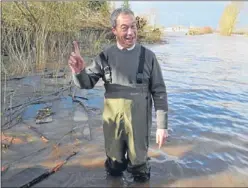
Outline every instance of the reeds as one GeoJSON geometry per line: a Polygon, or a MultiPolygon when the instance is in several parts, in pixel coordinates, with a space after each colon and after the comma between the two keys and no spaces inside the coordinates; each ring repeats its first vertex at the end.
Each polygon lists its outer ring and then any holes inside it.
{"type": "Polygon", "coordinates": [[[82,49],[87,49],[87,51],[82,52],[85,56],[97,53],[101,48],[100,43],[104,43],[104,33],[106,32],[106,28],[109,27],[108,18],[109,13],[107,4],[101,3],[99,4],[100,8],[93,15],[95,16],[89,16],[92,7],[87,7],[85,4],[86,1],[68,2],[33,2],[2,2],[2,9],[3,14],[2,19],[2,49],[1,53],[3,58],[1,63],[6,69],[5,74],[8,73],[8,76],[31,73],[32,72],[44,70],[48,64],[53,64],[57,69],[66,64],[70,53],[72,50],[72,40],[78,40],[82,46],[82,49]],[[88,29],[83,34],[81,28],[89,28],[89,25],[94,30],[88,29]],[[96,33],[96,25],[98,30],[96,33]],[[99,34],[99,30],[102,32],[99,34]]]}

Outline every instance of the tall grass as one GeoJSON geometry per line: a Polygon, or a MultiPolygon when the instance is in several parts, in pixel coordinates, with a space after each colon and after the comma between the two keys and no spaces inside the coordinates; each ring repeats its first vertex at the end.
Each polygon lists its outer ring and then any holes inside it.
{"type": "Polygon", "coordinates": [[[26,73],[44,69],[48,63],[53,63],[58,67],[63,64],[66,64],[69,54],[72,49],[72,40],[78,40],[83,47],[81,48],[89,51],[84,51],[84,55],[91,55],[99,51],[101,47],[99,43],[103,43],[105,30],[109,27],[109,15],[108,4],[105,2],[100,2],[96,5],[94,2],[83,0],[85,1],[65,2],[67,1],[59,2],[36,2],[32,1],[28,2],[2,2],[2,49],[1,54],[6,56],[2,60],[1,64],[5,66],[8,76],[13,75],[26,73]],[[82,33],[82,28],[89,28],[90,27],[97,28],[103,33],[96,32],[93,30],[87,29],[87,32],[82,33]],[[92,10],[94,10],[94,14],[92,14],[92,10]]]}

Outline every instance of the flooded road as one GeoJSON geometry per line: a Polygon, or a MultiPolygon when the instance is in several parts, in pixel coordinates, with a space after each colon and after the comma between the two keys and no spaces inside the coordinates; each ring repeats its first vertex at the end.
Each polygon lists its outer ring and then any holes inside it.
{"type": "MultiPolygon", "coordinates": [[[[100,117],[103,106],[103,96],[104,92],[102,87],[96,87],[95,89],[78,91],[78,94],[90,99],[84,101],[90,111],[88,119],[91,124],[92,132],[92,140],[83,142],[80,149],[81,154],[77,156],[60,171],[35,186],[36,187],[54,186],[69,187],[89,186],[106,187],[123,187],[134,186],[149,187],[168,186],[197,187],[201,186],[208,187],[222,186],[227,187],[241,186],[248,187],[248,100],[248,38],[241,36],[223,37],[215,34],[199,36],[173,35],[169,34],[166,38],[169,44],[147,45],[156,54],[162,69],[165,83],[167,87],[169,106],[169,139],[163,148],[158,150],[155,140],[155,115],[153,111],[153,127],[149,154],[151,158],[152,173],[150,182],[143,184],[133,183],[126,174],[121,178],[112,178],[106,177],[103,166],[105,158],[103,136],[100,117]]],[[[70,119],[66,123],[58,126],[54,124],[53,131],[46,126],[47,130],[43,126],[44,134],[51,137],[56,135],[58,130],[66,132],[70,119]]],[[[64,114],[58,117],[71,117],[70,113],[66,114],[65,109],[71,107],[71,100],[66,98],[64,108],[59,107],[64,114]]],[[[47,162],[45,166],[51,166],[53,162],[47,162]]]]}

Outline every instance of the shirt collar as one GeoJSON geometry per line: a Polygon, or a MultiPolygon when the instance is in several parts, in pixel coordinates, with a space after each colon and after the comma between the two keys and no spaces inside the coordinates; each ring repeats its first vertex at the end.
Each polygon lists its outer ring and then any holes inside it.
{"type": "MultiPolygon", "coordinates": [[[[117,47],[121,50],[125,49],[124,48],[124,47],[121,46],[117,40],[117,47]]],[[[135,44],[131,47],[126,49],[129,51],[133,49],[134,49],[135,45],[135,44]]]]}

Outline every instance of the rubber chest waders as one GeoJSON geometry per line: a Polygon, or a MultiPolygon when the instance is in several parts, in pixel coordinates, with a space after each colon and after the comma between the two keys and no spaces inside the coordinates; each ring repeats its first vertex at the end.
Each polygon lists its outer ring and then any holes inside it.
{"type": "Polygon", "coordinates": [[[101,59],[104,72],[105,92],[103,116],[103,127],[105,142],[105,147],[107,158],[105,163],[107,170],[118,173],[127,169],[130,173],[137,174],[142,173],[144,174],[149,173],[150,169],[147,159],[147,151],[148,151],[151,122],[152,104],[151,95],[148,84],[143,82],[143,72],[145,60],[145,48],[141,45],[141,50],[138,69],[136,76],[136,83],[125,86],[117,84],[113,84],[111,78],[111,73],[112,71],[103,53],[99,54],[101,59]],[[124,157],[127,151],[127,159],[124,157]]]}

